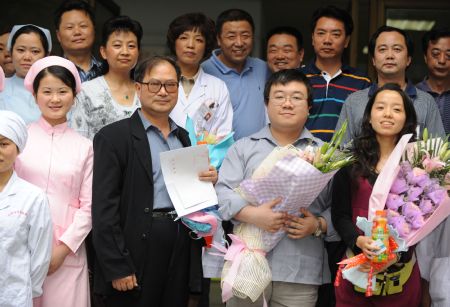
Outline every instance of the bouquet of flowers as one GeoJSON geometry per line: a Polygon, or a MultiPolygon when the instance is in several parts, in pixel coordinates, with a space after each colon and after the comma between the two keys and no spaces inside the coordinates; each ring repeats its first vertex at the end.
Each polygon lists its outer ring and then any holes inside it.
{"type": "MultiPolygon", "coordinates": [[[[307,146],[302,150],[291,145],[274,149],[254,172],[251,178],[244,180],[237,189],[241,196],[251,204],[257,206],[280,197],[282,201],[272,210],[286,212],[290,214],[298,214],[300,208],[309,206],[323,189],[338,169],[352,162],[353,158],[348,151],[340,150],[340,144],[346,129],[346,122],[333,137],[330,143],[325,143],[320,147],[307,146]]],[[[257,299],[271,280],[271,272],[265,254],[274,248],[285,235],[284,229],[272,234],[253,225],[243,223],[235,228],[235,233],[232,237],[232,243],[225,256],[225,262],[222,274],[222,298],[224,302],[234,295],[241,298],[249,297],[253,302],[257,299]]]]}
{"type": "Polygon", "coordinates": [[[227,152],[229,148],[234,142],[233,136],[234,132],[230,132],[229,134],[222,136],[217,135],[212,131],[206,130],[204,125],[198,124],[196,129],[193,120],[189,117],[187,117],[186,123],[185,127],[189,134],[189,136],[192,146],[199,144],[207,144],[209,149],[210,163],[217,169],[219,169],[227,152]]]}
{"type": "MultiPolygon", "coordinates": [[[[446,139],[428,137],[426,128],[423,135],[423,140],[408,144],[411,134],[402,137],[380,173],[373,188],[369,203],[369,214],[368,219],[358,217],[358,226],[363,230],[369,226],[376,210],[386,209],[391,234],[395,234],[394,239],[400,247],[395,251],[402,251],[415,244],[427,235],[445,219],[450,213],[450,199],[448,195],[448,186],[450,166],[450,150],[446,139]]],[[[361,274],[366,274],[365,278],[368,278],[367,273],[356,271],[349,274],[345,271],[357,265],[355,257],[363,257],[359,255],[341,262],[342,276],[355,284],[362,278],[361,274]],[[354,265],[349,266],[350,262],[354,265]]],[[[369,285],[368,281],[363,285],[364,289],[369,285]]]]}

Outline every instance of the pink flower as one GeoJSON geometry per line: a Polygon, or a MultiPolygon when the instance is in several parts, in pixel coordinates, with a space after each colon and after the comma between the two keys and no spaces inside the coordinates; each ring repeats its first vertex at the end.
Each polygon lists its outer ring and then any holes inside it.
{"type": "Polygon", "coordinates": [[[400,194],[408,190],[408,186],[405,179],[397,177],[394,181],[391,187],[390,192],[394,194],[400,194]]]}
{"type": "Polygon", "coordinates": [[[386,202],[386,207],[394,211],[397,211],[399,207],[403,205],[404,203],[403,197],[399,195],[395,194],[389,193],[386,202]]]}
{"type": "Polygon", "coordinates": [[[439,157],[430,158],[428,154],[423,158],[422,164],[424,167],[426,172],[430,173],[434,170],[436,170],[440,169],[445,166],[445,163],[439,160],[439,157]]]}

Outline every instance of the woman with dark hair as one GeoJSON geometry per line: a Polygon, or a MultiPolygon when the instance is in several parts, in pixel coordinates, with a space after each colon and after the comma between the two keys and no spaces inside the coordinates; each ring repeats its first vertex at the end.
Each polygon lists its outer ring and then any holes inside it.
{"type": "Polygon", "coordinates": [[[7,48],[10,52],[15,70],[15,74],[11,77],[6,79],[5,89],[0,95],[0,110],[10,110],[20,115],[27,124],[38,119],[40,115],[40,111],[36,104],[32,95],[24,88],[24,79],[32,64],[43,57],[48,56],[52,48],[51,36],[49,30],[30,24],[25,25],[15,25],[12,29],[8,39],[7,48]]]}
{"type": "Polygon", "coordinates": [[[103,26],[100,53],[103,60],[102,68],[104,69],[103,75],[87,82],[83,83],[82,90],[76,97],[77,102],[71,116],[71,126],[81,134],[89,139],[93,139],[94,135],[104,126],[124,118],[130,117],[133,112],[140,106],[139,100],[135,93],[135,86],[132,76],[133,70],[138,60],[141,40],[143,34],[141,25],[136,21],[126,16],[120,16],[109,19],[103,26]]]}
{"type": "Polygon", "coordinates": [[[233,112],[226,84],[221,80],[204,72],[200,65],[203,60],[209,57],[215,45],[215,39],[214,22],[202,13],[188,13],[175,18],[170,25],[167,34],[167,45],[170,51],[174,55],[181,70],[181,77],[177,104],[169,116],[180,126],[185,128],[188,116],[193,122],[196,135],[205,132],[211,133],[217,136],[224,136],[231,132],[232,128],[233,112]]]}
{"type": "Polygon", "coordinates": [[[78,71],[73,63],[61,57],[51,56],[35,62],[26,75],[24,83],[26,88],[33,96],[42,114],[38,121],[31,123],[28,127],[28,140],[23,152],[16,161],[15,169],[19,176],[43,189],[47,195],[53,224],[53,241],[52,252],[48,274],[43,285],[43,295],[34,303],[43,307],[63,306],[70,307],[90,307],[89,294],[88,271],[84,241],[91,229],[92,170],[93,164],[93,150],[91,141],[83,137],[67,126],[67,114],[72,106],[76,93],[81,90],[81,83],[78,71]]]}
{"type": "MultiPolygon", "coordinates": [[[[361,133],[354,141],[354,155],[356,159],[355,163],[340,170],[333,179],[331,212],[333,224],[338,233],[347,247],[346,258],[363,252],[367,257],[372,257],[378,249],[371,237],[362,235],[356,226],[356,216],[367,217],[369,200],[373,185],[387,160],[401,137],[405,134],[411,133],[415,135],[417,120],[413,105],[409,98],[397,84],[389,83],[378,89],[369,101],[363,116],[361,133]]],[[[343,278],[340,286],[335,288],[337,307],[352,306],[405,306],[412,307],[420,305],[420,276],[418,266],[415,262],[414,249],[410,248],[407,253],[399,253],[380,270],[376,272],[377,280],[385,281],[385,286],[376,285],[382,291],[370,297],[365,297],[364,289],[360,291],[351,283],[343,278]],[[392,272],[397,278],[391,278],[392,272]]],[[[369,272],[369,266],[363,266],[359,269],[364,272],[369,272]]]]}

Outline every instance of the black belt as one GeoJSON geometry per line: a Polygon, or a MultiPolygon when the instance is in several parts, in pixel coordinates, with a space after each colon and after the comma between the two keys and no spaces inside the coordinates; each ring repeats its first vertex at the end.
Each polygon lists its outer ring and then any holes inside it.
{"type": "Polygon", "coordinates": [[[153,211],[152,213],[152,217],[157,218],[167,218],[173,220],[174,220],[178,217],[176,211],[174,210],[170,211],[153,211]]]}

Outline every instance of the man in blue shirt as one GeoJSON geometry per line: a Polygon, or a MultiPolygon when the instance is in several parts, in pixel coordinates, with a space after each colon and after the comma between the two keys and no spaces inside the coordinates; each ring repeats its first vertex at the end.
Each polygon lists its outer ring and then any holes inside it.
{"type": "Polygon", "coordinates": [[[234,114],[233,123],[234,136],[235,140],[252,134],[260,130],[266,123],[266,112],[263,95],[264,85],[268,77],[269,73],[266,63],[260,59],[254,58],[249,56],[253,48],[254,30],[254,23],[250,14],[240,9],[231,9],[223,12],[218,16],[216,23],[217,40],[220,48],[213,51],[212,56],[201,65],[204,71],[223,80],[226,84],[229,91],[234,114]]]}

